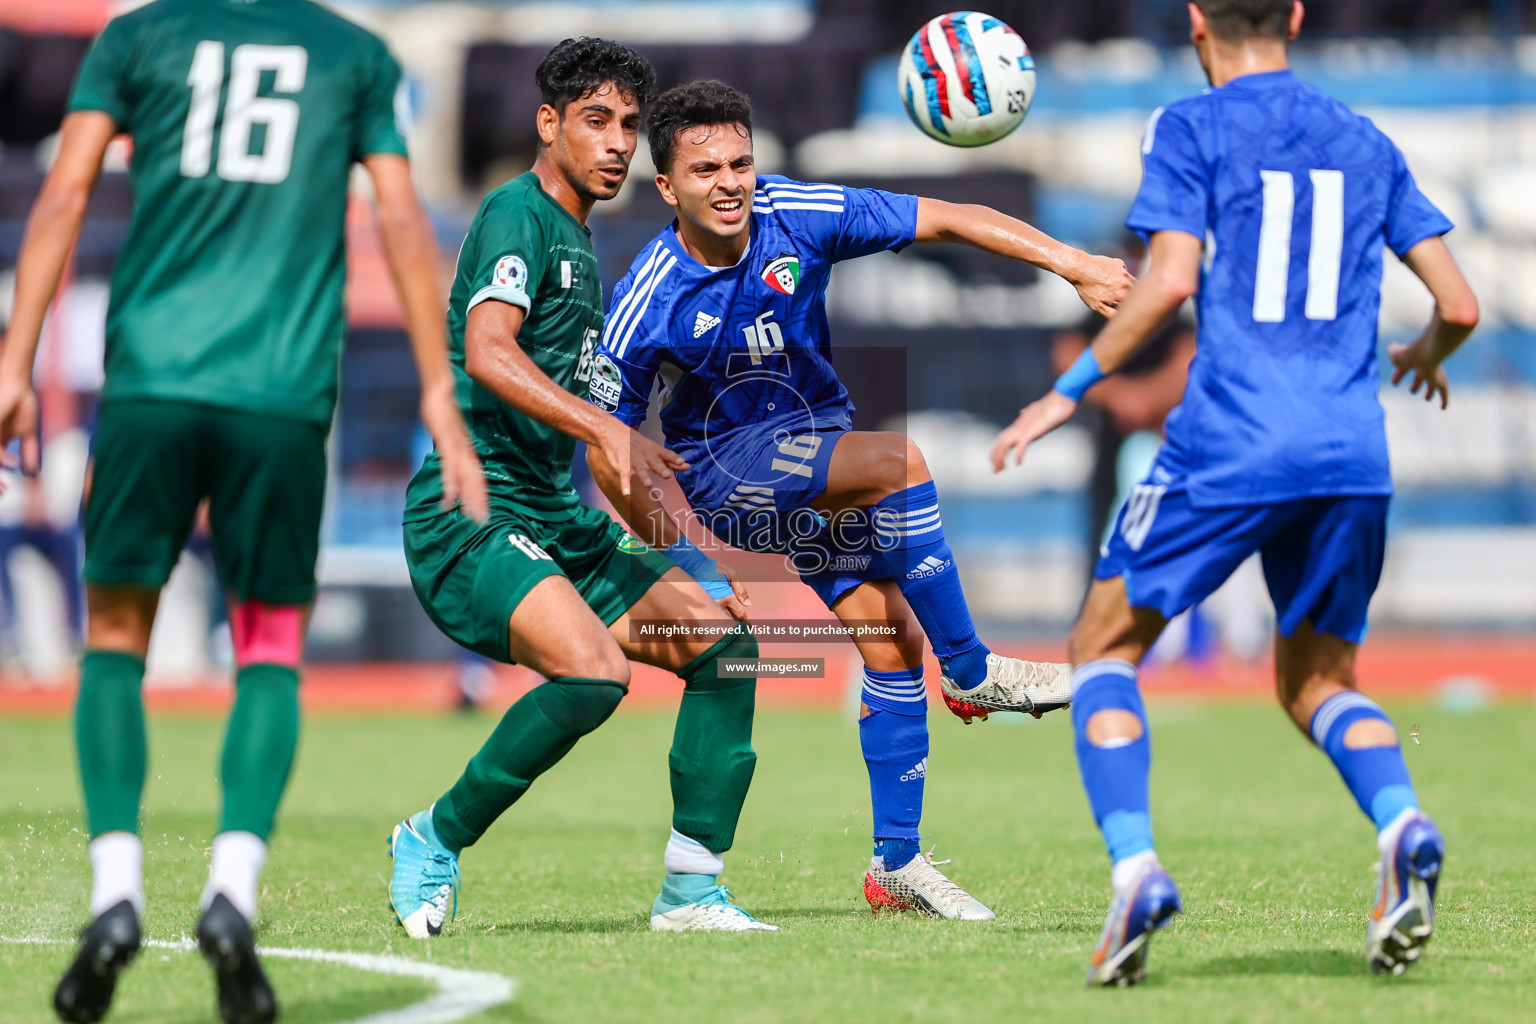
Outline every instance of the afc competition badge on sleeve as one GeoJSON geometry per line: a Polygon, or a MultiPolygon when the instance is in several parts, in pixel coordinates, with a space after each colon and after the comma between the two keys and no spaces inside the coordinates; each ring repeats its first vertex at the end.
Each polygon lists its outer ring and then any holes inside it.
{"type": "Polygon", "coordinates": [[[507,286],[519,291],[526,292],[526,286],[528,278],[527,266],[519,256],[509,254],[501,257],[495,265],[493,276],[494,283],[499,286],[507,286]]]}
{"type": "Polygon", "coordinates": [[[594,405],[610,413],[618,409],[622,393],[622,385],[620,373],[616,365],[606,353],[598,353],[595,359],[594,368],[589,381],[589,401],[594,405]]]}

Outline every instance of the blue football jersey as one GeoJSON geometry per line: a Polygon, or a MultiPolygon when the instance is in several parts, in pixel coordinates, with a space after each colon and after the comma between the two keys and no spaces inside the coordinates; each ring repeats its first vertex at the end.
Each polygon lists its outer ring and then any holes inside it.
{"type": "Polygon", "coordinates": [[[749,246],[740,262],[731,268],[706,267],[686,252],[671,224],[642,249],[614,292],[591,379],[589,400],[634,426],[642,422],[658,374],[668,387],[660,416],[667,444],[693,464],[678,480],[695,508],[719,508],[764,448],[813,431],[850,429],[853,405],[833,366],[824,296],[834,263],[883,250],[899,250],[915,238],[917,198],[875,190],[796,182],[777,175],[759,175],[752,204],[749,246]]]}
{"type": "Polygon", "coordinates": [[[1198,348],[1182,403],[1167,419],[1164,459],[1186,473],[1191,501],[1197,508],[1258,504],[1318,496],[1389,495],[1392,489],[1379,388],[1377,329],[1384,244],[1401,257],[1419,241],[1451,231],[1452,223],[1420,193],[1397,147],[1367,119],[1286,71],[1245,76],[1154,113],[1143,138],[1144,180],[1126,224],[1145,239],[1158,231],[1184,231],[1206,242],[1199,298],[1198,348]]]}

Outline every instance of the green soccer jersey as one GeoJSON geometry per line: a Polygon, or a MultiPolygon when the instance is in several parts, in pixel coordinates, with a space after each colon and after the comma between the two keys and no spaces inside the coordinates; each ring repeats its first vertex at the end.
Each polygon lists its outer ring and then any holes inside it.
{"type": "Polygon", "coordinates": [[[536,175],[530,171],[492,191],[482,203],[461,250],[448,312],[450,354],[456,377],[458,397],[494,498],[535,511],[547,519],[573,516],[580,500],[570,481],[575,439],[512,409],[469,377],[465,370],[465,328],[470,309],[484,301],[500,301],[521,307],[527,313],[515,342],[541,370],[562,387],[584,397],[603,320],[600,273],[587,229],[543,190],[536,175]]]}
{"type": "Polygon", "coordinates": [[[135,202],[131,224],[113,276],[107,327],[105,397],[185,400],[325,423],[334,413],[345,313],[345,218],[351,165],[366,156],[407,152],[396,112],[400,70],[381,39],[308,0],[158,0],[110,21],[83,62],[67,109],[105,112],[133,141],[131,176],[135,202]]]}

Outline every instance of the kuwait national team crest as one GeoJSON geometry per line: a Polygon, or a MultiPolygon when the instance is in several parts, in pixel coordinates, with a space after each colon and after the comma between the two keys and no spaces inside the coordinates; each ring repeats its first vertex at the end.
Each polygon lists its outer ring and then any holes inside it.
{"type": "Polygon", "coordinates": [[[774,290],[786,295],[793,295],[800,279],[801,271],[799,256],[789,253],[783,253],[765,265],[761,275],[766,284],[774,290]]]}

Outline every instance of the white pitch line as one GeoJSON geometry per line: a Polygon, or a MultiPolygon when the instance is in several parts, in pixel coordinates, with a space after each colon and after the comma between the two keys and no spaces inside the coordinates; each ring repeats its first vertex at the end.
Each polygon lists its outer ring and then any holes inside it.
{"type": "MultiPolygon", "coordinates": [[[[410,960],[403,957],[298,948],[263,947],[257,951],[265,957],[332,963],[371,973],[421,979],[436,985],[437,992],[425,1000],[399,1009],[380,1012],[345,1024],[452,1024],[512,999],[516,990],[515,981],[498,974],[447,967],[410,960]]],[[[186,952],[197,948],[189,938],[176,941],[150,940],[143,942],[144,947],[186,952]]],[[[0,942],[33,945],[68,945],[67,941],[28,937],[0,937],[0,942]]]]}

